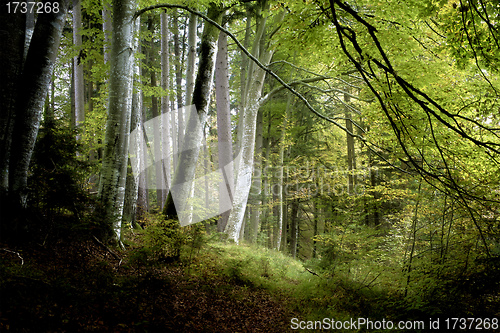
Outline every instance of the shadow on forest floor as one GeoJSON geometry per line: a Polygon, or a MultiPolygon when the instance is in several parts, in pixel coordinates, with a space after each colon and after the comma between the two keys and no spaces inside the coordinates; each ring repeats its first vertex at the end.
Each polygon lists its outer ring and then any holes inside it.
{"type": "Polygon", "coordinates": [[[0,331],[39,332],[109,331],[118,332],[286,332],[293,314],[280,301],[264,290],[246,286],[220,276],[212,276],[209,281],[190,274],[181,262],[155,266],[141,267],[127,264],[127,252],[120,254],[125,256],[121,262],[115,258],[104,248],[91,240],[73,242],[69,240],[46,247],[31,245],[17,250],[0,243],[0,290],[1,296],[0,331]]]}
{"type": "MultiPolygon", "coordinates": [[[[205,244],[205,250],[173,262],[161,262],[144,254],[140,242],[128,244],[129,248],[118,255],[92,238],[86,239],[68,237],[48,245],[31,244],[13,248],[0,243],[0,331],[27,332],[77,332],[82,331],[121,332],[291,332],[291,318],[316,321],[327,317],[341,320],[364,316],[376,320],[381,318],[396,319],[429,319],[428,314],[420,313],[412,314],[404,305],[398,304],[397,298],[384,293],[368,294],[352,288],[347,280],[332,281],[306,271],[301,263],[280,254],[257,248],[219,244],[205,244]]],[[[499,315],[498,296],[497,300],[484,305],[473,299],[460,306],[485,316],[499,315]]]]}

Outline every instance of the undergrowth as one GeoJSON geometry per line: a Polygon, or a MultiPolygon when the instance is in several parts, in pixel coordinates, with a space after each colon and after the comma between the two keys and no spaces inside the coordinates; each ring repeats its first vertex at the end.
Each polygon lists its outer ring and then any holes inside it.
{"type": "MultiPolygon", "coordinates": [[[[119,258],[110,255],[109,251],[88,238],[84,241],[77,239],[42,246],[38,244],[19,250],[2,245],[0,255],[0,290],[3,304],[0,314],[0,329],[64,331],[154,331],[229,332],[249,330],[267,332],[290,331],[292,317],[307,321],[320,321],[326,318],[342,321],[359,318],[374,320],[416,320],[452,314],[478,316],[478,310],[488,310],[487,315],[498,314],[498,308],[473,307],[477,302],[464,296],[446,297],[445,290],[453,292],[466,285],[451,285],[452,278],[439,280],[431,275],[415,276],[405,296],[406,274],[380,250],[386,245],[383,237],[373,234],[370,242],[363,248],[355,245],[356,237],[366,237],[362,233],[342,240],[342,245],[323,238],[324,247],[317,250],[319,258],[303,263],[279,252],[254,245],[239,245],[221,240],[220,234],[208,234],[203,224],[181,228],[174,222],[153,214],[144,221],[145,230],[124,230],[126,251],[115,250],[119,258]],[[423,296],[435,294],[435,303],[423,296]],[[460,312],[469,306],[470,313],[460,312]]],[[[491,277],[478,274],[468,288],[477,288],[491,277]]]]}

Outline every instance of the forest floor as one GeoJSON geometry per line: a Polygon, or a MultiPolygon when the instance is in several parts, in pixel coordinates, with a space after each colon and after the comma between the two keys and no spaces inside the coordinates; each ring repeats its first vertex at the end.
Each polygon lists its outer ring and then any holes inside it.
{"type": "MultiPolygon", "coordinates": [[[[299,262],[277,252],[249,246],[236,246],[218,242],[206,243],[185,249],[180,259],[171,262],[158,260],[141,240],[128,242],[126,251],[110,249],[91,236],[85,237],[80,236],[59,237],[43,244],[33,243],[15,246],[0,243],[0,332],[275,332],[291,332],[291,318],[314,320],[327,317],[342,320],[359,317],[394,320],[416,318],[429,321],[429,313],[416,312],[407,304],[399,303],[397,295],[393,295],[385,287],[378,291],[374,288],[359,287],[345,280],[323,279],[299,262]]],[[[491,318],[500,316],[500,295],[496,295],[494,301],[483,302],[480,298],[470,297],[450,307],[464,309],[458,312],[442,310],[446,317],[476,314],[491,318]]]]}
{"type": "Polygon", "coordinates": [[[267,291],[218,274],[196,276],[181,262],[152,265],[130,264],[129,252],[112,253],[93,239],[75,241],[67,239],[48,246],[34,245],[12,248],[5,244],[0,244],[0,290],[1,294],[0,331],[29,332],[74,332],[78,331],[119,332],[283,332],[290,328],[290,320],[294,315],[280,296],[271,294],[267,291]]]}

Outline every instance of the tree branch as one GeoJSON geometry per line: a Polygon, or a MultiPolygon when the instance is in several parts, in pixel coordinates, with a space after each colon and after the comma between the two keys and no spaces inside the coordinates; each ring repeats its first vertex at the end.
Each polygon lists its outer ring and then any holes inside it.
{"type": "Polygon", "coordinates": [[[275,79],[286,89],[299,98],[306,106],[310,111],[320,118],[335,125],[350,135],[357,138],[365,143],[365,138],[350,131],[344,126],[333,119],[320,113],[311,105],[307,99],[295,90],[275,73],[262,63],[246,49],[236,37],[236,36],[220,25],[205,15],[187,6],[172,4],[159,4],[144,8],[136,12],[133,17],[133,21],[141,15],[149,11],[161,8],[173,8],[182,9],[187,11],[202,18],[219,29],[230,37],[243,52],[247,56],[258,66],[275,79]]]}

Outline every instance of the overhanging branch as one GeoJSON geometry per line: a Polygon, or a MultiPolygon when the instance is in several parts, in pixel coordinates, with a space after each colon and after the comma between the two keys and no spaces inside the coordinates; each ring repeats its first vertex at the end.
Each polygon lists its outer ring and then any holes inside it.
{"type": "Polygon", "coordinates": [[[276,74],[263,64],[244,47],[236,37],[236,36],[220,25],[202,13],[195,10],[187,6],[174,4],[157,4],[139,10],[133,15],[133,20],[137,19],[141,15],[149,11],[162,8],[172,8],[181,9],[189,12],[202,18],[206,21],[213,25],[232,39],[243,52],[247,56],[258,66],[268,74],[278,81],[283,87],[301,100],[311,112],[320,118],[335,125],[350,135],[364,142],[367,142],[365,138],[350,131],[344,126],[333,119],[320,113],[311,105],[307,99],[294,89],[276,74]]]}

